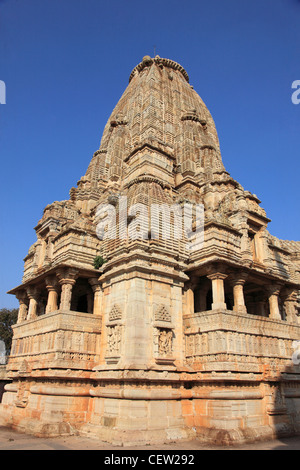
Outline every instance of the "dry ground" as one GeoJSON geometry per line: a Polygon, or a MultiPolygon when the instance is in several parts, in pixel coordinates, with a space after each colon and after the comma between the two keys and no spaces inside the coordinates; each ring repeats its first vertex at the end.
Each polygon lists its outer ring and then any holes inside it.
{"type": "Polygon", "coordinates": [[[296,437],[280,439],[272,441],[254,443],[231,447],[214,447],[202,444],[195,440],[191,441],[149,446],[127,447],[118,447],[110,445],[104,442],[79,436],[74,436],[55,438],[39,438],[25,434],[19,433],[5,427],[0,427],[0,450],[98,450],[103,451],[106,455],[111,455],[114,451],[116,455],[125,451],[128,456],[128,451],[132,451],[133,456],[135,451],[161,451],[164,453],[174,453],[177,451],[191,451],[192,454],[202,450],[300,450],[300,436],[296,437]]]}

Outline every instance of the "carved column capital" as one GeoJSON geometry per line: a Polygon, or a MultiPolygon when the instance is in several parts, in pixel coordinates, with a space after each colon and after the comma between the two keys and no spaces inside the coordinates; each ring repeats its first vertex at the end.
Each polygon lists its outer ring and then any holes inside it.
{"type": "Polygon", "coordinates": [[[208,279],[213,280],[225,280],[228,276],[228,275],[222,272],[214,272],[210,274],[208,274],[206,275],[208,279]]]}
{"type": "Polygon", "coordinates": [[[281,292],[281,296],[284,301],[289,301],[296,302],[297,300],[298,290],[292,287],[284,287],[281,292]]]}
{"type": "Polygon", "coordinates": [[[232,286],[233,285],[244,285],[248,277],[248,273],[244,271],[238,271],[230,275],[228,279],[232,286]]]}
{"type": "Polygon", "coordinates": [[[56,276],[50,276],[45,278],[45,284],[48,291],[53,290],[57,290],[59,288],[59,284],[57,279],[56,276]]]}
{"type": "Polygon", "coordinates": [[[25,289],[21,291],[20,291],[15,294],[16,298],[20,301],[18,302],[23,302],[28,301],[28,295],[25,289]]]}
{"type": "Polygon", "coordinates": [[[279,296],[280,292],[282,288],[282,285],[278,283],[273,283],[265,286],[265,289],[269,297],[270,296],[279,296]]]}
{"type": "Polygon", "coordinates": [[[94,293],[102,290],[102,286],[98,278],[89,278],[88,281],[91,286],[94,293]]]}
{"type": "Polygon", "coordinates": [[[56,272],[56,274],[59,280],[60,285],[65,284],[71,284],[71,285],[75,284],[77,278],[79,273],[79,270],[74,268],[59,268],[56,272]]]}
{"type": "Polygon", "coordinates": [[[224,280],[228,277],[228,273],[226,271],[226,267],[223,265],[219,263],[218,263],[208,266],[206,273],[206,277],[211,280],[218,279],[224,280]]]}
{"type": "Polygon", "coordinates": [[[38,291],[36,287],[37,286],[29,286],[26,288],[26,292],[29,299],[33,299],[37,300],[38,295],[38,291]]]}

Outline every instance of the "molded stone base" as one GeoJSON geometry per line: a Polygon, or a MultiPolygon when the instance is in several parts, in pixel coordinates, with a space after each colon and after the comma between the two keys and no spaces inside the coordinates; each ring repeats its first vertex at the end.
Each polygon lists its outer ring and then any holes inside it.
{"type": "Polygon", "coordinates": [[[203,443],[213,445],[224,446],[237,445],[254,442],[271,440],[286,437],[291,437],[295,435],[295,432],[292,426],[287,425],[271,426],[260,426],[255,428],[235,429],[197,428],[196,431],[196,438],[203,443]]]}
{"type": "Polygon", "coordinates": [[[145,445],[155,445],[168,443],[178,441],[187,441],[196,437],[194,432],[187,429],[176,428],[170,429],[140,430],[120,430],[102,426],[87,424],[80,429],[79,434],[94,439],[98,439],[116,446],[124,446],[122,447],[145,445]]]}

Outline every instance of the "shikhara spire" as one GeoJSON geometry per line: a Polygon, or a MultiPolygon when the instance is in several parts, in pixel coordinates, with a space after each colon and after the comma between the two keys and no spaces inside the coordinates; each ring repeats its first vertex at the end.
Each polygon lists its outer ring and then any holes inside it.
{"type": "Polygon", "coordinates": [[[199,96],[189,84],[189,78],[184,68],[177,63],[168,59],[162,59],[157,56],[153,59],[146,55],[142,62],[135,67],[130,75],[129,84],[112,113],[105,127],[99,150],[96,152],[85,176],[92,181],[98,181],[102,179],[106,181],[113,180],[125,185],[130,173],[130,162],[132,158],[143,146],[147,145],[168,156],[173,161],[173,168],[169,171],[184,175],[195,175],[200,181],[205,171],[224,171],[220,153],[218,137],[213,120],[207,108],[199,96]]]}

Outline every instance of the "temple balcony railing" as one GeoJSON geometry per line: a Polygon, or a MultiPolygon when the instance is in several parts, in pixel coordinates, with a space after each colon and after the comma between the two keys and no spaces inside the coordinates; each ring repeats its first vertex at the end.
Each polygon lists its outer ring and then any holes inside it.
{"type": "Polygon", "coordinates": [[[300,375],[300,365],[293,363],[295,346],[300,339],[300,324],[290,324],[283,320],[262,317],[246,313],[240,313],[222,309],[198,312],[184,316],[185,354],[187,363],[198,369],[217,370],[218,367],[222,369],[259,372],[266,368],[272,368],[277,372],[289,370],[300,375]]]}
{"type": "Polygon", "coordinates": [[[49,368],[58,368],[90,370],[99,362],[99,358],[101,327],[101,317],[87,313],[71,311],[64,311],[58,310],[17,324],[13,326],[13,338],[11,352],[7,366],[8,373],[12,376],[16,374],[29,372],[30,374],[33,369],[38,370],[49,368]]]}

